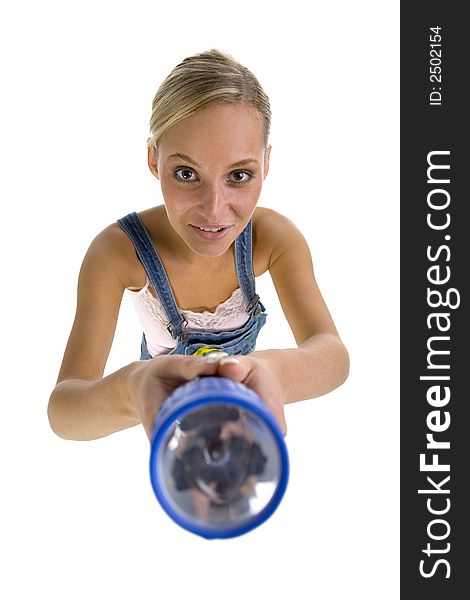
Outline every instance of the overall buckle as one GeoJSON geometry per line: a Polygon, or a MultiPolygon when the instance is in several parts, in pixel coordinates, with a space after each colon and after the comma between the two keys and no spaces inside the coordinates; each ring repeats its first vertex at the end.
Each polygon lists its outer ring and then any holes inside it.
{"type": "MultiPolygon", "coordinates": [[[[184,323],[183,329],[183,333],[187,328],[188,324],[188,322],[185,316],[181,314],[181,319],[180,324],[183,323],[184,323]]],[[[172,336],[173,338],[174,331],[175,329],[170,322],[168,326],[167,325],[167,329],[172,336]]]]}
{"type": "Polygon", "coordinates": [[[255,294],[251,301],[249,303],[247,307],[247,312],[249,312],[251,314],[260,301],[260,298],[258,294],[255,294]]]}

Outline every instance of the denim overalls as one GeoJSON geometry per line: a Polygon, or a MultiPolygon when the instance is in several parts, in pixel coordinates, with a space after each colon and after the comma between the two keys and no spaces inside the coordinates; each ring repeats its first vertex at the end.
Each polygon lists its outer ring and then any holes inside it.
{"type": "MultiPolygon", "coordinates": [[[[252,222],[251,218],[243,231],[235,240],[235,254],[237,274],[239,285],[248,303],[247,311],[250,315],[246,324],[238,329],[213,333],[187,329],[188,324],[185,318],[179,311],[164,267],[138,214],[134,212],[117,221],[119,225],[129,237],[134,245],[138,256],[143,265],[154,290],[170,322],[167,328],[173,338],[177,340],[177,345],[168,353],[187,355],[196,353],[200,349],[218,349],[230,354],[246,355],[254,351],[258,333],[265,323],[267,314],[264,307],[255,291],[255,279],[252,266],[252,222]]],[[[148,351],[144,332],[141,344],[141,361],[153,358],[148,351]]],[[[197,354],[206,353],[201,350],[197,354]]]]}

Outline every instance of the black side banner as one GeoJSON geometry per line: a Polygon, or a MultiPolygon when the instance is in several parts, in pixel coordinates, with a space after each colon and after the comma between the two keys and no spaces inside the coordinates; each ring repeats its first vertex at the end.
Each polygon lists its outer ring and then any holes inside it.
{"type": "Polygon", "coordinates": [[[401,405],[401,599],[459,599],[470,596],[470,419],[468,386],[470,381],[470,315],[468,311],[470,260],[469,182],[470,164],[469,108],[465,90],[469,88],[470,26],[463,13],[464,3],[431,1],[401,2],[401,85],[400,89],[401,131],[401,405]]]}

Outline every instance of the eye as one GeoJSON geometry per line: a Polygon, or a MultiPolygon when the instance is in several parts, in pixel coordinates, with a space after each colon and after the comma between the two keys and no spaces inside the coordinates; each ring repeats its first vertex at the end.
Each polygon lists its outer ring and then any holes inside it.
{"type": "Polygon", "coordinates": [[[174,171],[174,176],[176,179],[185,183],[189,183],[197,180],[195,178],[191,178],[191,176],[195,177],[195,176],[194,172],[190,169],[185,167],[186,168],[181,168],[174,171]],[[181,175],[178,174],[181,173],[181,175]]]}
{"type": "Polygon", "coordinates": [[[249,172],[245,171],[234,171],[233,173],[232,171],[232,176],[235,176],[235,180],[231,180],[235,183],[246,183],[250,181],[253,177],[249,172]]]}
{"type": "MultiPolygon", "coordinates": [[[[177,169],[173,172],[173,176],[180,182],[185,183],[192,183],[198,180],[197,176],[193,170],[186,167],[182,167],[177,169]]],[[[246,171],[237,170],[232,172],[230,180],[232,183],[239,184],[244,184],[249,182],[253,178],[252,174],[246,171]]]]}

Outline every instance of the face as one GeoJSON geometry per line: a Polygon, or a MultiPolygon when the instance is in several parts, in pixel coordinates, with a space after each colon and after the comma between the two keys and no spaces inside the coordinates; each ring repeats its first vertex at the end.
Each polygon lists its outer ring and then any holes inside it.
{"type": "Polygon", "coordinates": [[[216,257],[224,255],[246,226],[254,211],[262,188],[262,183],[268,171],[270,148],[265,149],[261,121],[254,110],[244,105],[218,104],[199,111],[176,124],[161,137],[156,154],[149,148],[149,168],[160,181],[168,219],[175,236],[174,242],[180,252],[190,262],[203,257],[216,257]],[[200,228],[224,228],[220,233],[204,233],[200,228]]]}

